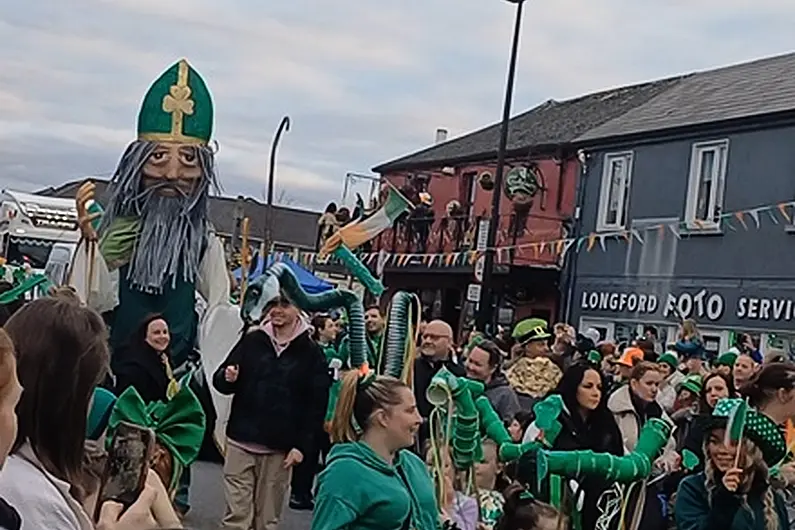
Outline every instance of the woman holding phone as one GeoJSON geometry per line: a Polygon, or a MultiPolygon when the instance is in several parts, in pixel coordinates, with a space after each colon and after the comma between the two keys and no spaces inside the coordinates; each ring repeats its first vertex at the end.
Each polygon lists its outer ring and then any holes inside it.
{"type": "MultiPolygon", "coordinates": [[[[88,413],[94,389],[106,375],[108,362],[107,332],[101,317],[94,311],[71,301],[53,298],[42,298],[24,305],[4,326],[14,346],[17,377],[24,391],[17,406],[18,428],[10,450],[10,454],[0,475],[0,496],[19,511],[21,518],[21,530],[94,530],[95,526],[90,516],[87,475],[84,468],[85,436],[88,413]]],[[[164,513],[156,484],[150,476],[147,486],[134,504],[121,515],[121,506],[107,502],[102,508],[98,528],[105,530],[173,527],[179,520],[172,514],[164,513]]]]}

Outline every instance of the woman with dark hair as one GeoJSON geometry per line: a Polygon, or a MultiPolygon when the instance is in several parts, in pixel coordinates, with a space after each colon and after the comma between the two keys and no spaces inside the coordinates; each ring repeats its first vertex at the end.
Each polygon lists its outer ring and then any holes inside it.
{"type": "Polygon", "coordinates": [[[114,353],[112,364],[112,370],[116,378],[115,393],[119,395],[130,386],[134,387],[145,402],[166,401],[169,397],[169,386],[175,393],[178,387],[170,365],[170,341],[169,326],[161,314],[151,314],[144,319],[125,347],[114,353]]]}
{"type": "Polygon", "coordinates": [[[500,418],[504,421],[513,419],[515,415],[521,408],[518,397],[515,391],[509,384],[501,369],[503,357],[502,353],[495,343],[488,340],[478,340],[472,345],[465,362],[466,376],[471,379],[483,382],[485,386],[485,395],[500,418]]]}
{"type": "MultiPolygon", "coordinates": [[[[607,407],[607,397],[605,391],[605,377],[594,366],[586,362],[579,362],[570,366],[564,373],[557,387],[546,399],[559,399],[563,404],[557,419],[561,426],[560,432],[554,440],[547,440],[547,434],[543,438],[557,451],[591,450],[598,453],[607,453],[619,456],[624,454],[621,433],[613,415],[607,407]]],[[[575,499],[583,495],[583,507],[581,512],[582,528],[594,528],[599,515],[597,500],[609,485],[602,480],[591,478],[582,478],[578,489],[571,498],[575,499]]],[[[533,422],[527,430],[523,442],[535,441],[542,434],[533,422]]]]}
{"type": "Polygon", "coordinates": [[[749,404],[772,419],[777,424],[783,426],[787,420],[795,418],[795,365],[787,363],[772,363],[762,367],[748,382],[739,389],[741,395],[749,399],[749,404]]]}
{"type": "Polygon", "coordinates": [[[689,472],[697,472],[703,469],[704,456],[703,451],[703,444],[705,433],[705,422],[709,421],[716,405],[720,399],[731,398],[735,396],[732,378],[721,373],[715,372],[705,377],[698,401],[698,414],[688,426],[687,432],[682,436],[683,444],[676,449],[683,451],[687,450],[699,458],[699,463],[687,470],[689,472]]]}
{"type": "MultiPolygon", "coordinates": [[[[101,318],[95,311],[70,302],[47,297],[26,304],[6,323],[5,328],[16,349],[18,379],[24,391],[17,407],[18,429],[8,460],[0,476],[0,495],[19,509],[22,520],[22,530],[93,530],[94,526],[82,503],[86,501],[84,464],[85,436],[89,406],[95,389],[106,373],[108,362],[107,331],[101,318]]],[[[142,496],[119,520],[120,510],[110,516],[114,503],[103,506],[105,512],[104,529],[146,527],[142,515],[150,517],[150,509],[156,499],[152,494],[142,496]]]]}

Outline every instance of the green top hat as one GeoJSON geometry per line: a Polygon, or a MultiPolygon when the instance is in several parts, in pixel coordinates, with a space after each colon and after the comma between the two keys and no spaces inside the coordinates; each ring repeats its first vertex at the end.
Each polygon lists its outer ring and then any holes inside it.
{"type": "Polygon", "coordinates": [[[682,389],[686,389],[696,394],[700,394],[703,384],[702,377],[696,374],[692,374],[685,377],[685,378],[676,388],[677,392],[681,391],[682,389]]]}
{"type": "Polygon", "coordinates": [[[532,341],[548,339],[552,335],[547,331],[548,325],[544,319],[538,318],[530,318],[521,321],[515,325],[511,336],[518,342],[522,344],[532,341]]]}
{"type": "Polygon", "coordinates": [[[714,362],[715,366],[726,366],[733,367],[740,353],[735,349],[737,348],[733,348],[721,354],[720,354],[714,362]]]}
{"type": "Polygon", "coordinates": [[[673,370],[677,370],[679,365],[679,360],[676,352],[671,351],[667,351],[661,355],[658,359],[658,363],[664,363],[669,365],[673,370]]]}
{"type": "MultiPolygon", "coordinates": [[[[764,459],[768,466],[774,466],[783,460],[787,452],[786,442],[783,430],[770,418],[764,414],[754,409],[748,409],[742,434],[749,439],[761,450],[764,459]]],[[[742,400],[735,398],[724,398],[719,401],[714,410],[706,432],[713,428],[724,427],[736,408],[741,405],[742,400]]]]}
{"type": "Polygon", "coordinates": [[[144,98],[138,117],[138,139],[146,141],[204,145],[208,143],[212,135],[213,119],[213,105],[211,95],[203,79],[183,58],[168,69],[152,84],[144,98]]]}

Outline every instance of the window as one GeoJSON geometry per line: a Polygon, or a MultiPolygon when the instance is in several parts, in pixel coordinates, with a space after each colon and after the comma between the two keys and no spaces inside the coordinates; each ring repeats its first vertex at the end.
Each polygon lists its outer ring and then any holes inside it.
{"type": "Polygon", "coordinates": [[[631,152],[605,154],[603,169],[597,225],[597,231],[621,230],[626,226],[628,207],[633,155],[631,152]]]}
{"type": "Polygon", "coordinates": [[[686,204],[685,220],[688,227],[692,229],[719,229],[720,217],[722,213],[729,141],[723,140],[714,142],[697,143],[693,145],[691,157],[689,183],[686,204]]]}

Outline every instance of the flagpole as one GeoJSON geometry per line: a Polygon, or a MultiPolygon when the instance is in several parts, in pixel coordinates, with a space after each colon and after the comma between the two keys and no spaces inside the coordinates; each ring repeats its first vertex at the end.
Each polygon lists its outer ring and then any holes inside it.
{"type": "Polygon", "coordinates": [[[494,293],[493,278],[496,238],[500,217],[500,200],[503,192],[502,187],[510,120],[517,60],[521,28],[522,11],[525,0],[506,0],[510,3],[516,4],[515,20],[509,66],[505,90],[503,111],[497,155],[497,166],[495,171],[490,222],[488,226],[486,248],[484,255],[484,266],[477,318],[477,330],[492,334],[496,332],[494,328],[495,320],[495,312],[493,307],[494,293]]]}

